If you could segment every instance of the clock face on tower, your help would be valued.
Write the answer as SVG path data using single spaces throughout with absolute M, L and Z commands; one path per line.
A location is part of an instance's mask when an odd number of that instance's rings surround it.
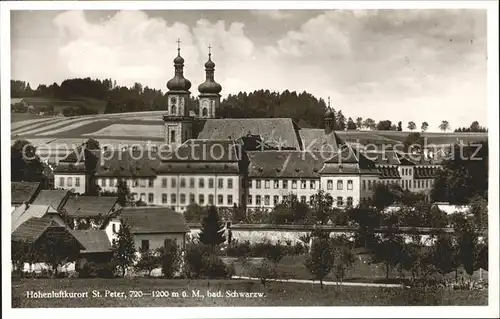
M 176 98 L 174 97 L 172 97 L 171 100 L 170 99 L 172 105 L 175 105 L 176 103 Z

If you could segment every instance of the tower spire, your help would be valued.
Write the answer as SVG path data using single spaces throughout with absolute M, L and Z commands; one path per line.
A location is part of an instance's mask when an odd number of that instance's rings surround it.
M 180 57 L 180 45 L 181 41 L 179 37 L 176 42 L 177 42 L 177 47 L 178 45 L 177 51 L 178 49 L 178 54 Z
M 328 109 L 330 109 L 331 108 L 330 103 L 330 96 L 328 96 Z

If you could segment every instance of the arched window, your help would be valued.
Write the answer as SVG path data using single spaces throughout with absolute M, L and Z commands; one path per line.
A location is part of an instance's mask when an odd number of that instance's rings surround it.
M 208 109 L 207 108 L 203 108 L 202 112 L 202 116 L 204 117 L 208 116 Z
M 171 107 L 171 114 L 174 115 L 177 113 L 176 107 L 177 106 L 173 105 Z

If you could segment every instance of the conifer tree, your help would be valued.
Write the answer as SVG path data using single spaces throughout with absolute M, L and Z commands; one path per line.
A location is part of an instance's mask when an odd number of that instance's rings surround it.
M 218 215 L 217 208 L 213 205 L 209 207 L 207 216 L 202 220 L 202 226 L 201 231 L 199 234 L 199 240 L 204 244 L 210 247 L 212 258 L 215 254 L 215 247 L 225 242 L 226 239 L 224 235 L 224 224 L 220 219 Z
M 125 272 L 126 268 L 132 265 L 136 258 L 135 244 L 132 235 L 130 231 L 130 226 L 126 222 L 122 220 L 121 226 L 117 234 L 117 238 L 113 240 L 114 255 L 113 258 L 117 265 L 121 268 L 122 272 L 122 276 L 125 276 Z

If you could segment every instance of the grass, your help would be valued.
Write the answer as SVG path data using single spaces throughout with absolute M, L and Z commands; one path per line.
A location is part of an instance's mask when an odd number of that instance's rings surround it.
M 386 283 L 399 283 L 399 273 L 396 269 L 392 269 L 389 273 L 389 279 L 386 279 L 386 272 L 385 265 L 381 264 L 370 264 L 370 256 L 361 252 L 355 255 L 356 259 L 350 270 L 347 271 L 347 276 L 342 280 L 348 282 Z M 312 276 L 304 264 L 305 259 L 305 255 L 285 256 L 278 264 L 278 277 L 284 279 L 312 279 Z M 252 266 L 248 267 L 236 258 L 233 262 L 235 269 L 236 275 L 245 276 L 253 276 Z M 324 280 L 336 281 L 333 273 L 330 273 Z M 479 273 L 478 271 L 473 274 L 474 279 L 479 279 Z M 250 263 L 257 264 L 260 260 L 250 260 Z M 459 269 L 459 276 L 465 276 L 463 271 Z M 454 277 L 455 273 L 451 273 L 447 276 Z M 410 276 L 410 273 L 405 273 L 405 276 Z M 484 277 L 487 278 L 487 273 L 485 272 Z
M 426 291 L 406 290 L 399 288 L 348 287 L 344 286 L 325 286 L 322 290 L 319 285 L 287 283 L 269 283 L 264 286 L 255 281 L 237 280 L 187 280 L 181 279 L 175 280 L 144 278 L 125 279 L 121 278 L 114 279 L 23 279 L 17 282 L 13 282 L 13 307 L 35 308 L 84 307 L 164 307 L 168 306 L 185 307 L 234 306 L 376 306 L 431 305 L 487 305 L 487 291 Z M 124 298 L 104 297 L 105 290 L 128 293 L 132 290 L 146 292 L 153 290 L 159 291 L 178 292 L 180 297 L 156 298 L 146 296 L 139 298 Z M 70 299 L 29 299 L 25 296 L 27 291 L 35 291 L 46 292 L 63 290 L 69 292 L 88 292 L 89 297 Z M 220 291 L 223 295 L 227 291 L 263 293 L 263 296 L 251 298 L 237 297 L 201 297 L 207 294 L 207 290 L 213 293 Z M 92 291 L 100 291 L 102 298 L 92 297 Z M 192 297 L 192 290 L 200 290 L 200 297 Z M 187 297 L 181 297 L 183 292 L 187 293 Z
M 53 116 L 47 116 L 34 114 L 26 113 L 11 113 L 11 123 L 23 121 L 28 120 L 39 119 L 46 118 L 50 118 Z

